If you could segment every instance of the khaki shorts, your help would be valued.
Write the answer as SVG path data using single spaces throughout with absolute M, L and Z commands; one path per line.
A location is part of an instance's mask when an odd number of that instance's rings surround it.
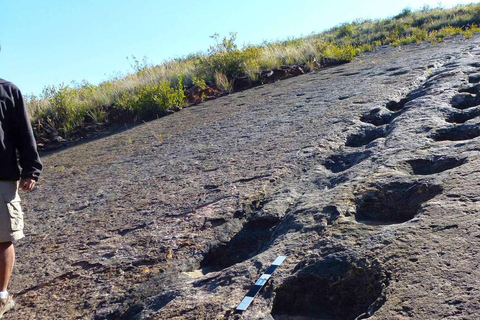
M 24 237 L 23 228 L 24 224 L 23 219 L 23 213 L 20 204 L 20 198 L 18 192 L 18 182 L 12 181 L 0 181 L 0 242 L 9 242 L 20 239 Z

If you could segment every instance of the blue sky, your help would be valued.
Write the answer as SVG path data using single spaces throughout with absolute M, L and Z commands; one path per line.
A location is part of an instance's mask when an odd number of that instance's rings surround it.
M 448 7 L 479 1 L 445 1 L 413 0 L 397 1 L 375 0 L 283 0 L 201 1 L 185 0 L 181 1 L 145 0 L 17 0 L 3 2 L 0 14 L 0 77 L 12 81 L 26 94 L 40 94 L 45 86 L 86 80 L 94 84 L 133 71 L 127 58 L 133 55 L 141 60 L 145 55 L 150 63 L 157 64 L 169 59 L 207 50 L 214 41 L 208 37 L 216 33 L 225 36 L 230 32 L 237 32 L 237 44 L 258 44 L 264 41 L 279 40 L 320 32 L 342 23 L 360 19 L 374 19 L 390 17 L 397 14 L 404 8 L 421 9 L 424 5 Z

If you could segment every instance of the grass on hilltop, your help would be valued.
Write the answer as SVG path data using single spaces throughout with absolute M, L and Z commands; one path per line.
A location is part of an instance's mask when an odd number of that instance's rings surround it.
M 185 90 L 194 86 L 202 90 L 209 86 L 215 86 L 221 90 L 231 92 L 236 78 L 246 77 L 253 82 L 261 81 L 261 72 L 287 65 L 303 65 L 312 70 L 333 62 L 347 62 L 363 52 L 372 50 L 383 45 L 397 46 L 426 41 L 434 43 L 443 41 L 446 37 L 461 34 L 466 38 L 472 37 L 474 33 L 480 31 L 480 4 L 470 4 L 448 9 L 426 7 L 419 11 L 405 9 L 395 17 L 382 20 L 363 20 L 344 24 L 321 33 L 301 38 L 263 44 L 258 46 L 250 45 L 240 48 L 235 44 L 236 34 L 232 32 L 229 37 L 220 38 L 218 34 L 211 36 L 215 42 L 206 53 L 193 54 L 183 58 L 174 59 L 158 65 L 151 65 L 145 61 L 139 61 L 133 57 L 134 72 L 124 77 L 109 80 L 95 86 L 85 81 L 70 85 L 46 86 L 41 97 L 31 96 L 27 97 L 27 104 L 31 112 L 34 129 L 37 136 L 46 136 L 59 135 L 66 137 L 74 135 L 78 131 L 91 125 L 113 122 L 148 120 L 167 114 L 171 109 L 179 109 L 186 105 Z

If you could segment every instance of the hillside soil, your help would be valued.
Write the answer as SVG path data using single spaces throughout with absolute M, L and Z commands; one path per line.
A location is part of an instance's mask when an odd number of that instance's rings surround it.
M 345 64 L 247 90 L 196 105 L 166 117 L 99 139 L 43 156 L 45 170 L 35 191 L 23 195 L 27 237 L 17 243 L 17 260 L 10 289 L 16 296 L 18 306 L 5 319 L 441 319 L 472 319 L 480 317 L 480 206 L 480 35 L 467 40 L 457 36 L 435 45 L 425 43 L 396 48 L 384 47 Z M 287 257 L 245 312 L 236 314 L 235 308 L 255 282 L 280 254 Z

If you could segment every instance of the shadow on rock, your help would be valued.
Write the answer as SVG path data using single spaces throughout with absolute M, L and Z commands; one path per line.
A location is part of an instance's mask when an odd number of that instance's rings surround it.
M 291 277 L 286 279 L 275 291 L 275 297 L 271 314 L 275 320 L 292 319 L 328 319 L 355 319 L 366 318 L 375 312 L 384 302 L 383 291 L 388 282 L 378 263 L 371 263 L 365 259 L 360 259 L 349 254 L 343 252 L 333 254 L 313 264 L 303 268 Z
M 360 193 L 357 200 L 355 217 L 357 221 L 367 224 L 389 224 L 402 223 L 413 219 L 419 212 L 423 204 L 443 191 L 442 186 L 426 182 L 415 181 L 413 182 L 393 182 L 384 184 L 379 183 L 367 190 Z

